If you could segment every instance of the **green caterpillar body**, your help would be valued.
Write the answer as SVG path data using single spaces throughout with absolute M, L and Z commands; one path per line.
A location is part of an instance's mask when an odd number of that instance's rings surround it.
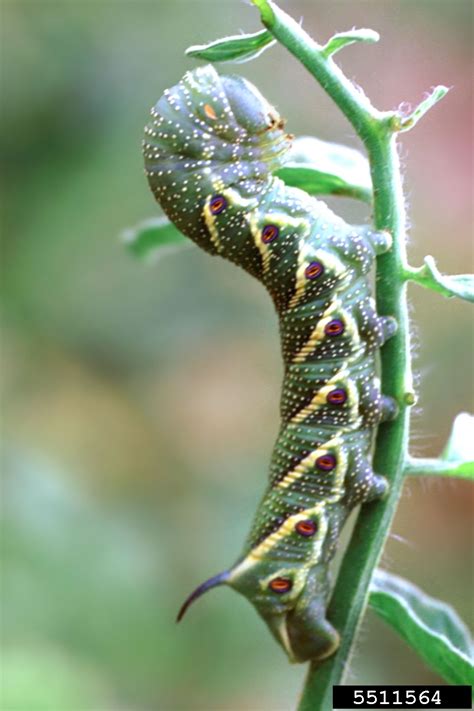
M 321 202 L 275 178 L 271 173 L 283 164 L 291 139 L 283 130 L 283 121 L 255 88 L 241 77 L 219 75 L 210 65 L 187 73 L 179 84 L 166 92 L 151 111 L 151 121 L 145 130 L 144 153 L 148 181 L 156 198 L 175 225 L 207 252 L 225 257 L 258 278 L 269 291 L 279 316 L 285 370 L 281 402 L 281 426 L 272 457 L 269 482 L 241 557 L 233 567 L 200 585 L 184 603 L 179 619 L 194 599 L 213 586 L 225 583 L 246 596 L 255 606 L 292 661 L 325 658 L 338 647 L 339 635 L 325 617 L 330 585 L 328 570 L 343 524 L 354 506 L 385 495 L 387 480 L 373 472 L 371 462 L 375 430 L 379 422 L 395 415 L 395 402 L 381 394 L 376 371 L 376 352 L 397 327 L 393 319 L 376 314 L 368 276 L 376 255 L 390 249 L 390 235 L 348 225 Z

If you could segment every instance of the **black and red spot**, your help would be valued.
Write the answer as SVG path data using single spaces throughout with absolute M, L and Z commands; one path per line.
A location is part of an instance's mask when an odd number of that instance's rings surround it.
M 324 268 L 320 262 L 316 261 L 312 261 L 305 269 L 305 277 L 310 280 L 314 280 L 323 274 Z
M 295 527 L 295 531 L 300 535 L 304 537 L 312 537 L 317 531 L 317 526 L 316 522 L 310 519 L 306 519 L 308 520 L 303 520 L 296 523 Z
M 335 468 L 337 464 L 337 460 L 335 456 L 331 454 L 327 454 L 321 456 L 317 458 L 315 463 L 317 468 L 321 471 L 331 471 Z
M 338 319 L 333 319 L 327 323 L 324 329 L 324 332 L 327 336 L 334 337 L 341 335 L 345 331 L 345 326 L 342 320 Z
M 280 594 L 288 593 L 291 589 L 293 584 L 291 578 L 281 577 L 277 577 L 271 580 L 269 584 L 269 588 L 274 592 Z
M 271 224 L 267 224 L 262 230 L 261 239 L 264 244 L 270 244 L 278 238 L 279 234 L 279 228 L 275 225 Z
M 347 391 L 343 388 L 335 388 L 328 393 L 326 399 L 327 403 L 332 405 L 339 406 L 343 405 L 347 400 Z
M 228 203 L 226 199 L 223 195 L 216 195 L 211 198 L 210 203 L 210 210 L 213 215 L 217 215 L 223 212 L 226 207 L 227 207 Z

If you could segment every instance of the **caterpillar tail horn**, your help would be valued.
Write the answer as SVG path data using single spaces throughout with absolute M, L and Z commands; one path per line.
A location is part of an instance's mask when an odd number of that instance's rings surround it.
M 198 586 L 188 597 L 180 608 L 176 621 L 180 622 L 190 605 L 198 598 L 210 589 L 226 583 L 230 576 L 229 571 L 225 571 L 210 578 Z

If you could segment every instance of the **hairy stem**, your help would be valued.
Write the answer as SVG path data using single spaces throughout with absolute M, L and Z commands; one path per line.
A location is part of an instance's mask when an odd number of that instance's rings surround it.
M 374 194 L 374 223 L 376 228 L 388 230 L 394 239 L 392 249 L 377 260 L 376 300 L 379 314 L 395 316 L 399 329 L 381 350 L 382 392 L 396 398 L 400 409 L 396 420 L 379 426 L 374 459 L 374 470 L 389 477 L 391 490 L 385 500 L 363 506 L 343 561 L 328 612 L 328 617 L 341 634 L 341 644 L 336 654 L 323 662 L 311 664 L 299 707 L 300 711 L 330 711 L 332 707 L 332 686 L 341 682 L 367 601 L 370 581 L 384 546 L 397 505 L 403 483 L 405 459 L 408 450 L 409 406 L 413 401 L 408 319 L 404 270 L 406 259 L 405 211 L 395 131 L 399 124 L 396 113 L 377 111 L 364 94 L 349 81 L 339 68 L 293 19 L 268 0 L 253 0 L 262 13 L 262 20 L 274 37 L 302 62 L 349 120 L 366 147 L 370 163 Z
M 409 457 L 406 462 L 405 467 L 405 476 L 434 476 L 438 475 L 459 477 L 474 481 L 474 462 L 470 461 L 458 460 L 451 461 L 440 458 L 415 458 Z

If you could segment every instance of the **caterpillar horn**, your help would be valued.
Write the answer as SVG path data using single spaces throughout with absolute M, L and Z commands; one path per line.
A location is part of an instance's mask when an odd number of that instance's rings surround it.
M 226 583 L 230 576 L 228 571 L 225 571 L 210 578 L 198 586 L 188 597 L 180 608 L 176 621 L 180 622 L 190 605 L 198 598 L 210 589 Z

